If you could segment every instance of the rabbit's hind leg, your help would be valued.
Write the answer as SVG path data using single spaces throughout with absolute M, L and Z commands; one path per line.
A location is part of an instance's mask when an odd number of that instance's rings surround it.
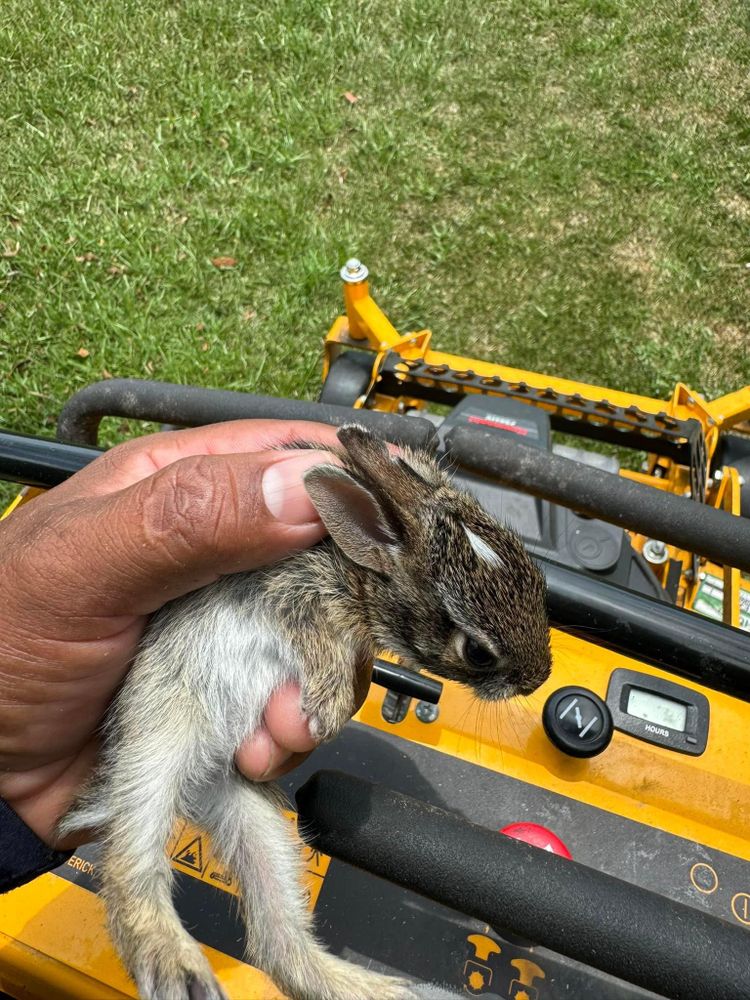
M 102 894 L 106 902 L 111 936 L 143 1000 L 226 1000 L 199 945 L 182 926 L 172 900 L 173 876 L 165 848 L 178 815 L 185 809 L 187 799 L 194 798 L 199 775 L 205 767 L 188 714 L 171 713 L 168 733 L 163 728 L 150 736 L 141 732 L 139 740 L 124 741 L 111 765 L 109 811 L 101 868 Z
M 214 796 L 209 809 L 199 817 L 211 834 L 215 848 L 238 882 L 243 916 L 246 925 L 248 960 L 267 973 L 290 1000 L 409 1000 L 415 997 L 408 982 L 372 972 L 333 956 L 316 940 L 301 881 L 302 868 L 298 841 L 280 811 L 279 792 L 272 786 L 248 783 L 235 774 L 227 777 L 222 794 Z

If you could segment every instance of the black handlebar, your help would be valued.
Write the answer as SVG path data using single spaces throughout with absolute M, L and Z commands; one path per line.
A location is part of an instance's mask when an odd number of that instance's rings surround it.
M 670 543 L 725 565 L 733 565 L 750 572 L 750 521 L 687 499 L 633 483 L 623 478 L 474 428 L 456 427 L 447 438 L 452 457 L 466 467 L 543 498 Z M 350 407 L 133 379 L 113 379 L 91 385 L 74 394 L 63 407 L 58 422 L 58 439 L 80 445 L 96 445 L 99 423 L 104 416 L 119 416 L 186 426 L 243 418 L 314 420 L 337 426 L 355 420 L 373 428 L 391 441 L 416 447 L 431 447 L 435 441 L 435 429 L 429 421 L 370 410 L 352 411 Z
M 446 442 L 451 456 L 459 464 L 521 491 L 674 545 L 689 552 L 704 556 L 723 565 L 731 565 L 750 573 L 750 520 L 668 492 L 634 482 L 615 474 L 494 434 L 468 427 L 456 427 L 448 434 Z
M 320 770 L 296 792 L 301 830 L 313 847 L 484 922 L 499 931 L 516 935 L 673 1000 L 747 1000 L 750 977 L 750 938 L 747 931 L 698 910 L 471 823 L 457 815 L 341 772 Z
M 392 442 L 418 448 L 431 448 L 436 436 L 434 425 L 422 418 L 404 418 L 394 414 L 371 410 L 354 410 L 349 407 L 184 385 L 129 379 L 113 379 L 89 385 L 75 394 L 63 405 L 58 421 L 57 436 L 59 440 L 80 445 L 97 445 L 99 424 L 104 416 L 113 416 L 183 426 L 196 426 L 238 419 L 307 420 L 336 426 L 356 422 L 369 427 Z

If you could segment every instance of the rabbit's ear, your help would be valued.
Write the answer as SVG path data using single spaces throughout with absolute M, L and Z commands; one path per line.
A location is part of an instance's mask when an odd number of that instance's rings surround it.
M 390 500 L 397 511 L 406 510 L 414 506 L 416 502 L 430 497 L 440 481 L 430 483 L 401 456 L 390 453 L 386 444 L 366 428 L 355 424 L 348 424 L 339 429 L 337 436 L 346 450 L 348 459 L 357 474 L 367 483 L 372 485 L 378 493 Z
M 392 460 L 385 442 L 376 436 L 368 429 L 358 424 L 346 424 L 338 430 L 337 437 L 349 454 L 351 461 L 364 471 L 369 472 L 375 479 L 393 466 Z
M 359 565 L 383 574 L 389 574 L 393 568 L 399 538 L 376 497 L 364 486 L 338 466 L 317 466 L 309 470 L 304 477 L 305 489 L 334 542 L 349 558 Z

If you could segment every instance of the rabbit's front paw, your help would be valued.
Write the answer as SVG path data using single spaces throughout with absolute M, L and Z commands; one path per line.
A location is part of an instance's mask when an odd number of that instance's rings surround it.
M 352 692 L 338 688 L 333 688 L 326 691 L 303 691 L 302 710 L 307 718 L 310 733 L 314 740 L 319 743 L 331 740 L 338 734 L 351 717 L 355 709 L 353 696 Z

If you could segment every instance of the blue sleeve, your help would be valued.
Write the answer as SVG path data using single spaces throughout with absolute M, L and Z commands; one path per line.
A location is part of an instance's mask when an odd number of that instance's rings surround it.
M 0 799 L 0 892 L 6 892 L 32 880 L 38 876 L 62 864 L 71 857 L 72 851 L 57 851 L 48 846 L 24 823 L 7 803 Z

